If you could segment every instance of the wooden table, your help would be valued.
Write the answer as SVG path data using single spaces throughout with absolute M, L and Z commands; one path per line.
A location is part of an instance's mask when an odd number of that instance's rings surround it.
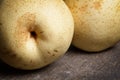
M 52 64 L 44 68 L 38 70 L 30 71 L 22 71 L 14 69 L 1 62 L 0 63 L 0 80 L 120 80 L 120 43 L 119 43 L 113 47 L 106 50 L 102 52 L 96 53 L 89 53 L 79 50 L 74 47 L 71 46 L 67 53 L 62 57 L 58 60 Z

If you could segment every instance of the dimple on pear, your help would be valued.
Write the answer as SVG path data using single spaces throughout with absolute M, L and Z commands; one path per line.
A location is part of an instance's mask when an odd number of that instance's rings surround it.
M 74 35 L 72 44 L 78 48 L 79 48 L 86 51 L 92 52 L 96 52 L 101 51 L 113 46 L 114 45 L 120 40 L 120 0 L 64 0 L 70 9 L 73 15 L 75 23 L 75 33 Z

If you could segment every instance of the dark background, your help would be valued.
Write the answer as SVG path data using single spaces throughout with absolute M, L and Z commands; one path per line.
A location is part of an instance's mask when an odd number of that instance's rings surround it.
M 120 42 L 113 47 L 101 52 L 97 53 L 91 53 L 85 52 L 81 50 L 74 48 L 76 47 L 71 46 L 67 53 L 62 57 L 61 58 L 50 65 L 47 66 L 41 69 L 37 70 L 29 71 L 25 71 L 19 70 L 12 68 L 5 64 L 0 61 L 0 80 L 120 80 Z

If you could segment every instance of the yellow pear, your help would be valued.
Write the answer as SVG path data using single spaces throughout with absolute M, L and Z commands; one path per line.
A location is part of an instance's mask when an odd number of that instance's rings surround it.
M 66 52 L 70 45 L 72 40 L 74 29 L 74 24 L 73 20 L 72 15 L 68 8 L 64 2 L 63 0 L 0 0 L 0 56 L 1 60 L 2 60 L 11 66 L 16 68 L 21 69 L 29 70 L 38 69 L 47 65 L 51 63 L 60 57 Z
M 71 11 L 73 15 L 75 23 L 75 33 L 74 35 L 72 44 L 78 48 L 82 49 L 83 50 L 91 52 L 95 52 L 104 50 L 116 44 L 120 39 L 120 0 L 64 0 L 66 4 L 67 4 Z

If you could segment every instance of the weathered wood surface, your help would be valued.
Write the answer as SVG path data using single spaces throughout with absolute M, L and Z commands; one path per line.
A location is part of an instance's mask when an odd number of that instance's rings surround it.
M 77 49 L 73 47 L 71 47 L 67 53 L 62 57 L 58 60 L 52 64 L 44 68 L 38 70 L 32 71 L 22 71 L 14 69 L 8 66 L 1 62 L 0 63 L 0 80 L 120 80 L 120 43 L 119 43 L 113 47 L 102 52 L 96 53 L 88 53 Z

